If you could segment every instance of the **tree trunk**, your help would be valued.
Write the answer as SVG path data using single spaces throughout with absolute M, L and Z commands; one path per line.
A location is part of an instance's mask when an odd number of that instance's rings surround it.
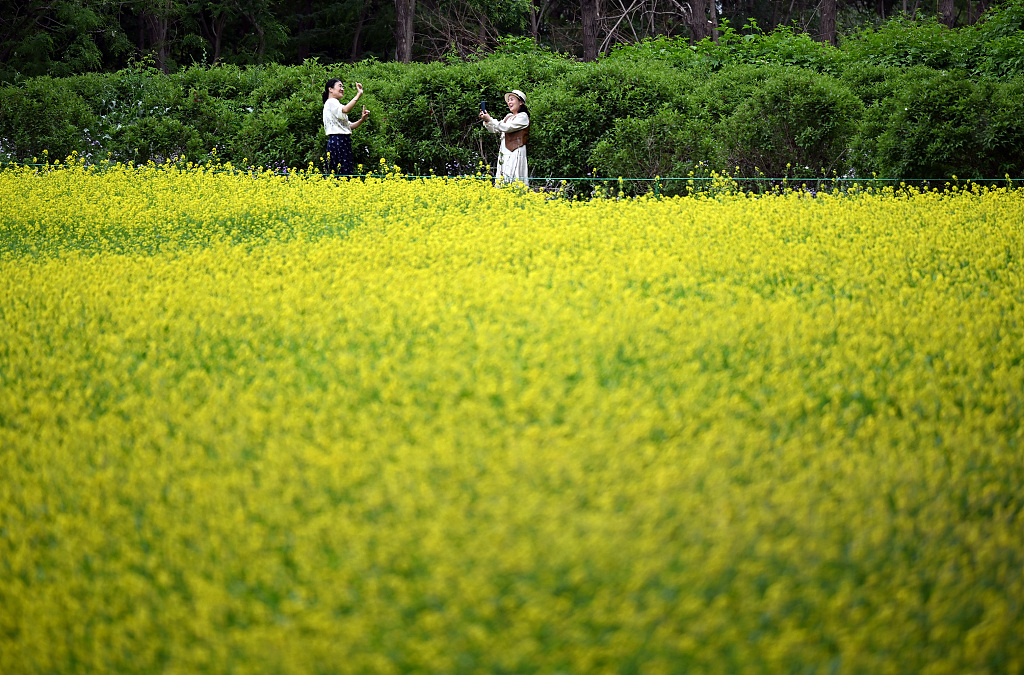
M 689 23 L 691 44 L 697 43 L 706 38 L 712 36 L 712 32 L 710 23 L 707 17 L 709 6 L 714 0 L 691 0 L 690 4 L 692 9 Z
M 254 29 L 258 37 L 257 56 L 257 63 L 263 63 L 266 43 L 266 32 L 260 23 L 257 15 L 254 13 L 244 15 Z
M 938 0 L 938 13 L 940 22 L 949 28 L 953 28 L 955 25 L 955 7 L 954 0 Z
M 349 60 L 352 64 L 356 62 L 361 51 L 361 38 L 362 30 L 368 15 L 368 5 L 372 3 L 363 2 L 361 7 L 359 19 L 356 25 Z
M 313 22 L 311 21 L 312 9 L 312 5 L 311 0 L 306 0 L 303 4 L 303 13 L 298 24 L 298 36 L 303 36 L 309 29 L 313 27 Z M 300 63 L 305 62 L 309 55 L 309 44 L 308 39 L 302 39 L 299 43 L 297 49 L 297 56 Z
M 597 59 L 598 50 L 597 33 L 597 19 L 598 9 L 597 4 L 598 0 L 582 0 L 581 5 L 582 14 L 583 54 L 584 61 L 593 61 Z
M 796 0 L 791 0 L 785 18 L 783 22 L 785 25 L 789 25 L 791 16 L 796 2 Z
M 224 29 L 227 19 L 226 11 L 216 22 L 216 35 L 214 43 L 214 50 L 212 63 L 217 64 L 220 59 Z
M 168 72 L 167 62 L 169 57 L 169 47 L 167 39 L 169 19 L 165 16 L 160 16 L 153 14 L 145 14 L 145 20 L 149 41 L 150 48 L 155 51 L 155 67 L 164 73 Z
M 711 0 L 710 4 L 711 22 L 711 35 L 713 42 L 718 43 L 719 37 L 719 25 L 717 9 L 717 0 Z
M 415 14 L 415 0 L 395 0 L 396 16 L 396 60 L 402 63 L 410 63 L 412 58 L 413 36 L 413 22 Z
M 820 9 L 820 41 L 832 46 L 836 46 L 836 23 L 838 11 L 838 4 L 837 0 L 823 0 Z
M 222 46 L 224 30 L 227 20 L 227 12 L 222 9 L 217 13 L 212 9 L 207 17 L 207 12 L 201 11 L 199 15 L 199 22 L 201 31 L 213 47 L 213 52 L 211 64 L 215 64 L 219 62 Z

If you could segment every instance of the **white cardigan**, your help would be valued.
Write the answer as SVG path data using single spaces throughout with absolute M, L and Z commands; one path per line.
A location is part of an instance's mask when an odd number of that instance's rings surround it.
M 343 107 L 339 99 L 330 98 L 324 103 L 323 114 L 323 122 L 326 135 L 341 134 L 351 134 L 351 124 L 347 115 L 343 110 Z

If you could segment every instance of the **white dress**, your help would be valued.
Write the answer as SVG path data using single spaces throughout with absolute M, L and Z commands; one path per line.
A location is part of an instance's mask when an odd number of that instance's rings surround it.
M 492 133 L 501 133 L 500 144 L 500 152 L 498 157 L 495 175 L 495 185 L 500 185 L 508 182 L 521 181 L 528 186 L 529 182 L 529 174 L 526 151 L 526 146 L 524 145 L 511 152 L 506 148 L 504 140 L 506 132 L 514 132 L 529 126 L 529 116 L 522 112 L 514 115 L 510 113 L 500 122 L 492 118 L 488 121 L 483 122 L 485 128 Z

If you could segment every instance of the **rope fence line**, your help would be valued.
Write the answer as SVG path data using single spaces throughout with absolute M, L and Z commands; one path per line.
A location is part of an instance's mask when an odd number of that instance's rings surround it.
M 1018 185 L 1024 188 L 1024 178 L 1012 178 L 1007 175 L 1002 178 L 961 178 L 954 176 L 943 178 L 909 178 L 843 177 L 839 176 L 806 178 L 758 176 L 754 177 L 745 177 L 723 174 L 708 176 L 665 177 L 645 178 L 585 176 L 579 177 L 530 177 L 531 183 L 544 183 L 583 182 L 603 184 L 628 183 L 652 183 L 656 185 L 668 182 L 716 182 L 752 184 L 769 184 L 787 186 L 803 186 L 809 184 L 858 184 L 875 183 L 912 186 L 926 184 L 968 185 L 976 183 L 1003 183 L 1012 188 Z M 233 174 L 263 175 L 268 173 L 279 176 L 290 176 L 294 174 L 341 178 L 464 179 L 492 181 L 496 178 L 489 174 L 460 174 L 456 175 L 387 173 L 383 174 L 335 174 L 295 167 L 287 170 L 276 170 L 253 167 L 243 169 L 235 168 L 214 168 L 208 165 L 194 164 L 193 168 L 216 174 Z M 181 168 L 177 165 L 117 163 L 90 164 L 67 162 L 0 162 L 0 170 L 15 167 L 34 167 L 59 168 L 70 166 L 80 166 L 90 168 L 113 168 L 119 166 L 133 169 L 154 168 L 165 171 L 169 167 Z

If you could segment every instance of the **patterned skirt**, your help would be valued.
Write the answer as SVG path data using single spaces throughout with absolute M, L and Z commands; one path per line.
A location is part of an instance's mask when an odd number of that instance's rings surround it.
M 332 134 L 327 136 L 327 172 L 339 175 L 351 175 L 355 173 L 355 167 L 350 134 Z

